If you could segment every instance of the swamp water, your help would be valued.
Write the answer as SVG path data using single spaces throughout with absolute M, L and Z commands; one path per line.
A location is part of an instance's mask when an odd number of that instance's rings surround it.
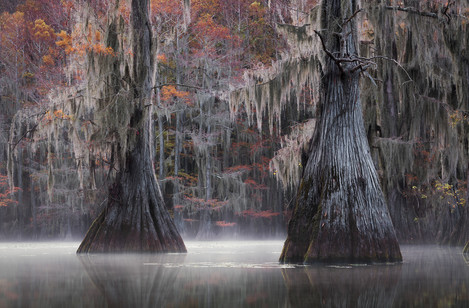
M 453 248 L 434 246 L 401 246 L 404 263 L 391 265 L 363 265 L 357 264 L 334 266 L 319 265 L 311 266 L 282 265 L 277 262 L 283 245 L 283 241 L 247 241 L 243 242 L 186 242 L 188 254 L 142 255 L 102 255 L 78 256 L 74 253 L 80 243 L 0 243 L 0 307 L 259 307 L 469 307 L 469 263 L 465 260 L 460 248 Z

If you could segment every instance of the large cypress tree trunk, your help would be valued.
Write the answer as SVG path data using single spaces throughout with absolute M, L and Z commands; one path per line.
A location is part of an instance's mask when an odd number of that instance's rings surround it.
M 359 70 L 356 63 L 345 61 L 338 63 L 337 59 L 350 57 L 357 54 L 355 44 L 357 34 L 354 20 L 344 23 L 356 10 L 355 1 L 331 0 L 322 3 L 322 29 L 328 30 L 324 39 L 324 46 L 335 58 L 328 56 L 324 61 L 321 83 L 321 116 L 314 133 L 309 156 L 297 196 L 293 214 L 288 226 L 288 235 L 280 258 L 281 262 L 349 262 L 398 261 L 402 259 L 392 222 L 389 215 L 376 170 L 371 157 L 364 127 L 359 88 Z M 343 41 L 339 35 L 333 33 L 343 33 Z
M 172 219 L 167 211 L 154 173 L 150 148 L 152 144 L 150 136 L 150 101 L 153 83 L 152 79 L 154 66 L 151 53 L 152 47 L 152 37 L 148 13 L 149 0 L 132 0 L 132 12 L 131 19 L 133 47 L 133 69 L 131 73 L 132 94 L 129 103 L 133 106 L 125 144 L 118 144 L 117 149 L 121 148 L 119 160 L 121 167 L 114 184 L 110 187 L 106 208 L 93 223 L 79 248 L 77 253 L 112 252 L 186 252 L 185 247 Z
M 466 211 L 469 204 L 469 166 L 468 164 L 467 171 L 467 176 L 466 181 L 467 181 L 466 201 L 466 208 L 465 206 Z M 469 254 L 469 240 L 468 240 L 465 245 L 464 250 L 463 248 L 463 253 L 465 253 Z

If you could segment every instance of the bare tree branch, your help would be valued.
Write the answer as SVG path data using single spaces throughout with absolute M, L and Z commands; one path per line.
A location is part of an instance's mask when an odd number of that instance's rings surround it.
M 359 9 L 357 10 L 347 19 L 342 23 L 342 27 L 343 27 L 353 19 L 359 12 L 363 11 L 363 9 Z
M 164 83 L 166 84 L 161 84 L 152 88 L 152 90 L 155 89 L 160 89 L 165 86 L 178 86 L 182 87 L 196 89 L 203 90 L 205 89 L 197 86 L 187 85 L 188 84 L 171 83 Z
M 364 59 L 370 60 L 377 59 L 381 59 L 393 62 L 400 68 L 405 72 L 408 78 L 408 79 L 405 83 L 409 82 L 413 82 L 413 80 L 407 71 L 397 60 L 384 56 L 374 56 L 370 58 L 366 58 Z
M 385 6 L 386 9 L 402 11 L 409 13 L 415 14 L 426 17 L 435 18 L 439 20 L 442 20 L 439 14 L 438 13 L 423 11 L 417 9 L 413 7 L 390 6 L 389 6 Z M 449 23 L 451 19 L 451 15 L 456 16 L 460 16 L 458 15 L 448 13 L 450 6 L 455 5 L 455 1 L 448 1 L 446 5 L 446 6 L 441 9 L 441 14 L 447 18 L 446 22 Z
M 323 49 L 326 53 L 336 64 L 342 73 L 344 73 L 344 70 L 340 63 L 343 62 L 347 62 L 345 61 L 340 61 L 328 50 L 326 46 L 323 38 L 321 34 L 316 30 L 313 31 L 319 36 Z M 340 58 L 342 59 L 340 60 L 346 60 L 344 59 Z
M 38 122 L 30 129 L 25 132 L 17 141 L 13 143 L 10 143 L 8 144 L 12 146 L 11 151 L 13 151 L 23 139 L 25 139 L 27 135 L 34 132 L 39 125 L 41 120 L 43 119 L 47 112 L 44 112 Z
M 411 13 L 416 14 L 422 16 L 434 18 L 438 18 L 438 14 L 436 13 L 421 11 L 413 7 L 409 7 L 393 6 L 387 6 L 384 8 L 391 10 L 396 10 Z

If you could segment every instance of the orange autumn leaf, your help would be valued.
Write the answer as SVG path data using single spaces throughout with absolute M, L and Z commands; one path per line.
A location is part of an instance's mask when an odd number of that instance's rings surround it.
M 101 31 L 100 33 L 97 29 L 95 32 L 95 41 L 100 42 L 101 40 L 101 36 L 102 38 Z
M 54 111 L 54 116 L 59 119 L 69 119 L 72 118 L 68 115 L 64 113 L 62 109 L 57 109 L 59 110 Z
M 182 2 L 180 1 L 155 0 L 154 0 L 150 0 L 150 6 L 152 14 L 177 15 L 182 14 Z
M 187 104 L 189 101 L 189 92 L 177 90 L 175 86 L 171 85 L 167 86 L 163 86 L 161 92 L 161 98 L 164 102 L 168 102 L 172 100 L 173 99 L 180 99 L 186 102 Z
M 157 57 L 158 62 L 165 64 L 168 62 L 167 58 L 165 54 L 158 54 Z
M 61 32 L 56 35 L 60 38 L 62 39 L 56 42 L 57 47 L 58 46 L 64 48 L 64 49 L 67 55 L 74 51 L 74 49 L 72 46 L 72 38 L 66 31 L 62 30 Z

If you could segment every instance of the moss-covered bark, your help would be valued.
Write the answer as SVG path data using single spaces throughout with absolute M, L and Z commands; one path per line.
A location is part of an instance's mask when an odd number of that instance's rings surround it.
M 449 8 L 449 18 L 430 17 L 415 13 L 391 10 L 378 0 L 364 4 L 374 43 L 371 48 L 367 47 L 368 52 L 385 56 L 401 63 L 405 71 L 390 61 L 378 60 L 378 70 L 370 73 L 381 82 L 376 86 L 364 81 L 362 88 L 363 105 L 365 110 L 365 121 L 375 164 L 379 170 L 382 186 L 389 205 L 390 212 L 399 240 L 409 242 L 424 241 L 458 245 L 464 245 L 469 235 L 467 209 L 462 196 L 467 189 L 468 153 L 468 122 L 465 116 L 468 109 L 469 69 L 469 56 L 467 46 L 469 34 L 465 17 L 458 15 L 462 8 L 467 7 L 467 1 L 453 3 Z M 408 3 L 418 11 L 432 12 L 429 7 L 416 3 Z M 443 192 L 437 188 L 441 185 L 451 185 L 451 191 Z M 437 5 L 438 10 L 444 9 Z
M 288 236 L 280 260 L 284 262 L 345 262 L 352 261 L 375 262 L 401 261 L 402 257 L 397 240 L 380 185 L 377 173 L 371 157 L 364 127 L 359 87 L 359 73 L 354 68 L 356 64 L 348 62 L 339 64 L 329 56 L 324 61 L 321 89 L 321 117 L 316 127 L 310 149 L 310 155 L 303 176 L 293 215 L 288 228 Z M 357 9 L 353 1 L 333 1 L 323 1 L 322 8 L 322 29 L 328 29 L 325 46 L 332 54 L 344 57 L 357 54 L 355 47 L 356 28 L 354 20 L 343 24 Z M 345 36 L 345 40 L 340 41 L 335 33 L 353 33 Z

